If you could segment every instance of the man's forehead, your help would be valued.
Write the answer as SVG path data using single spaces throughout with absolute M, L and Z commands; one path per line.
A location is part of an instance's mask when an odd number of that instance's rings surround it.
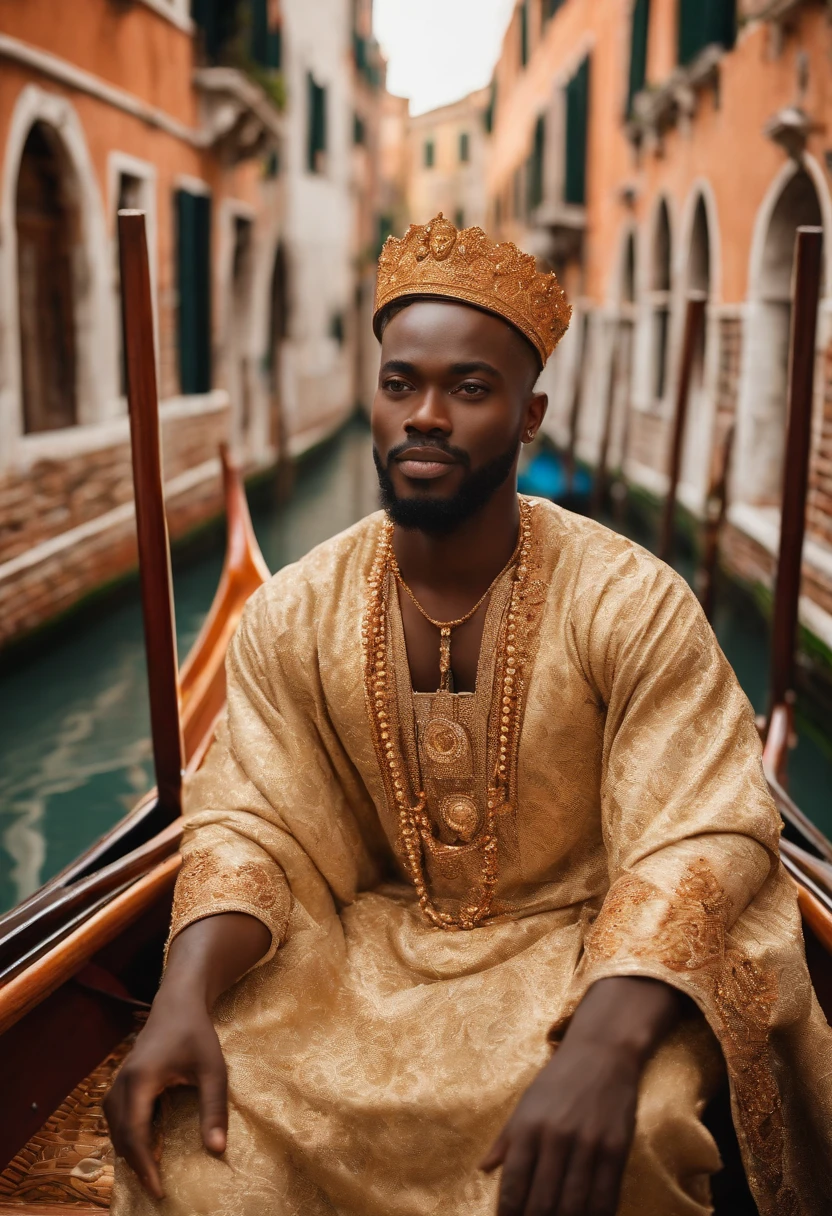
M 481 309 L 460 302 L 437 300 L 415 300 L 393 316 L 385 327 L 382 342 L 385 355 L 391 347 L 409 346 L 415 351 L 438 355 L 447 347 L 457 359 L 461 353 L 460 344 L 464 344 L 465 354 L 472 357 L 493 358 L 496 351 L 506 358 L 517 354 L 515 338 L 510 325 L 502 319 Z

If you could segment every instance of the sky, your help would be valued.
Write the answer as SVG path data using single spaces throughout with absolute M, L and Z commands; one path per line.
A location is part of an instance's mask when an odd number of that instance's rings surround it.
M 501 46 L 503 35 L 516 0 L 374 0 L 374 32 L 388 60 L 387 86 L 390 93 L 411 98 L 410 113 L 418 114 L 456 100 L 488 83 Z

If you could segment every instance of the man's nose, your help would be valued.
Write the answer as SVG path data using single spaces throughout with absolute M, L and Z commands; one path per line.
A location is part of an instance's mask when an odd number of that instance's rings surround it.
M 445 435 L 449 435 L 453 429 L 451 419 L 443 401 L 443 393 L 438 389 L 428 388 L 414 404 L 414 408 L 405 423 L 405 428 L 423 433 L 438 431 Z

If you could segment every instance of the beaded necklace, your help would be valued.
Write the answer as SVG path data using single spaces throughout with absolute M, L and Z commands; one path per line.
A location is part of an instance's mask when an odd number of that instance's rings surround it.
M 499 748 L 488 785 L 485 822 L 473 844 L 482 855 L 478 886 L 456 914 L 440 911 L 428 891 L 424 859 L 425 852 L 435 853 L 459 847 L 438 842 L 426 809 L 427 799 L 423 790 L 418 792 L 416 804 L 412 806 L 406 791 L 406 766 L 392 712 L 393 690 L 387 660 L 389 586 L 396 588 L 392 522 L 385 521 L 369 579 L 369 597 L 362 629 L 365 659 L 365 685 L 369 703 L 371 727 L 389 804 L 398 817 L 400 845 L 406 871 L 413 883 L 422 912 L 430 923 L 441 930 L 472 929 L 489 917 L 498 880 L 499 859 L 496 826 L 498 817 L 511 809 L 510 800 L 511 781 L 510 758 L 515 755 L 519 732 L 521 705 L 520 691 L 524 683 L 523 663 L 516 644 L 519 607 L 528 581 L 531 538 L 531 505 L 520 498 L 520 532 L 502 647 L 495 682 L 499 702 Z

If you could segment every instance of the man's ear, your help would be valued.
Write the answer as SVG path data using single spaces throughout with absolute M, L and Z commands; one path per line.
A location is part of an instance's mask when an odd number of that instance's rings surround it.
M 531 442 L 536 435 L 544 419 L 548 406 L 548 395 L 544 393 L 534 393 L 531 398 L 526 409 L 526 414 L 522 437 L 523 442 Z

